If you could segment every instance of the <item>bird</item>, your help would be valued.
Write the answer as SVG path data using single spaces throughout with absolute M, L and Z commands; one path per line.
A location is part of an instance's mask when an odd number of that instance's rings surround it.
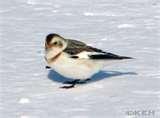
M 70 86 L 63 86 L 60 88 L 66 88 L 66 89 L 75 87 L 76 83 L 77 84 L 85 83 L 90 80 L 93 75 L 99 72 L 107 61 L 120 60 L 128 59 L 132 59 L 132 57 L 122 56 L 118 55 L 108 52 L 102 50 L 88 45 L 78 40 L 70 39 L 65 38 L 58 34 L 54 33 L 51 33 L 47 35 L 45 39 L 45 59 L 48 65 L 46 68 L 50 68 L 52 69 L 61 75 L 67 78 L 70 78 L 74 81 L 67 81 L 63 83 L 66 84 L 70 84 Z

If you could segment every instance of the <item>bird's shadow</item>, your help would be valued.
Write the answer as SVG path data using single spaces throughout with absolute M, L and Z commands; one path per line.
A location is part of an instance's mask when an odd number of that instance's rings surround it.
M 137 75 L 137 73 L 133 72 L 127 72 L 113 71 L 100 71 L 100 72 L 94 75 L 90 78 L 91 80 L 86 83 L 89 83 L 99 81 L 105 79 L 106 79 L 117 76 L 128 75 Z M 59 74 L 53 70 L 49 70 L 48 77 L 49 79 L 55 82 L 62 83 L 67 82 L 65 81 L 70 81 L 74 80 L 70 78 L 66 78 Z

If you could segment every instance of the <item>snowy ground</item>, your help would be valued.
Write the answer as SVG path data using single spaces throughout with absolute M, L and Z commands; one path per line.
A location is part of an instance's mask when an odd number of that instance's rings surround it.
M 69 0 L 6 0 L 0 1 L 0 21 L 1 25 L 0 38 L 0 46 L 1 60 L 0 73 L 1 85 L 0 94 L 1 100 L 0 104 L 1 118 L 160 118 L 160 34 L 160 0 Z M 87 84 L 78 86 L 74 89 L 66 90 L 58 88 L 61 86 L 64 79 L 52 71 L 46 70 L 45 67 L 46 63 L 43 57 L 44 40 L 46 35 L 51 32 L 58 33 L 65 37 L 78 39 L 98 48 L 118 54 L 135 57 L 136 59 L 130 61 L 118 63 L 114 65 L 106 65 L 101 73 L 95 76 L 91 82 Z M 127 112 L 142 111 L 144 110 L 149 111 L 154 111 L 154 114 L 147 115 L 143 114 L 129 114 Z

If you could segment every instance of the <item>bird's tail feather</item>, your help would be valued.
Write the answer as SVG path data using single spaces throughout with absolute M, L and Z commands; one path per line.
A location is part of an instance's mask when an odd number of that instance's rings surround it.
M 130 59 L 134 59 L 132 57 L 122 56 L 117 55 L 110 53 L 106 53 L 106 54 L 92 55 L 88 56 L 92 59 L 99 59 L 112 60 L 117 60 Z
M 120 59 L 134 59 L 132 57 L 120 56 Z

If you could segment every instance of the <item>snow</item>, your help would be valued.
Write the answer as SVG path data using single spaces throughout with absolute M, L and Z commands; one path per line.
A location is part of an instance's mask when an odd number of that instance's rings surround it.
M 19 101 L 20 104 L 25 104 L 30 103 L 30 100 L 27 98 L 21 98 Z
M 21 116 L 19 117 L 21 118 L 31 118 L 28 116 L 23 115 Z
M 160 118 L 160 39 L 160 2 L 157 0 L 73 0 L 68 1 L 64 0 L 6 0 L 0 2 L 0 26 L 1 24 L 0 33 L 0 90 L 0 117 L 3 118 L 107 118 L 142 118 L 146 116 L 127 115 L 127 111 L 146 110 L 154 110 L 156 114 L 148 116 L 150 118 Z M 66 79 L 53 71 L 45 69 L 46 63 L 44 59 L 44 44 L 45 36 L 52 32 L 57 33 L 65 37 L 70 38 L 78 39 L 98 48 L 121 55 L 134 57 L 135 59 L 127 61 L 121 61 L 114 64 L 106 65 L 101 72 L 94 76 L 91 81 L 86 84 L 79 85 L 72 89 L 61 89 L 62 84 Z
M 116 27 L 120 28 L 132 28 L 136 27 L 132 24 L 121 24 Z

